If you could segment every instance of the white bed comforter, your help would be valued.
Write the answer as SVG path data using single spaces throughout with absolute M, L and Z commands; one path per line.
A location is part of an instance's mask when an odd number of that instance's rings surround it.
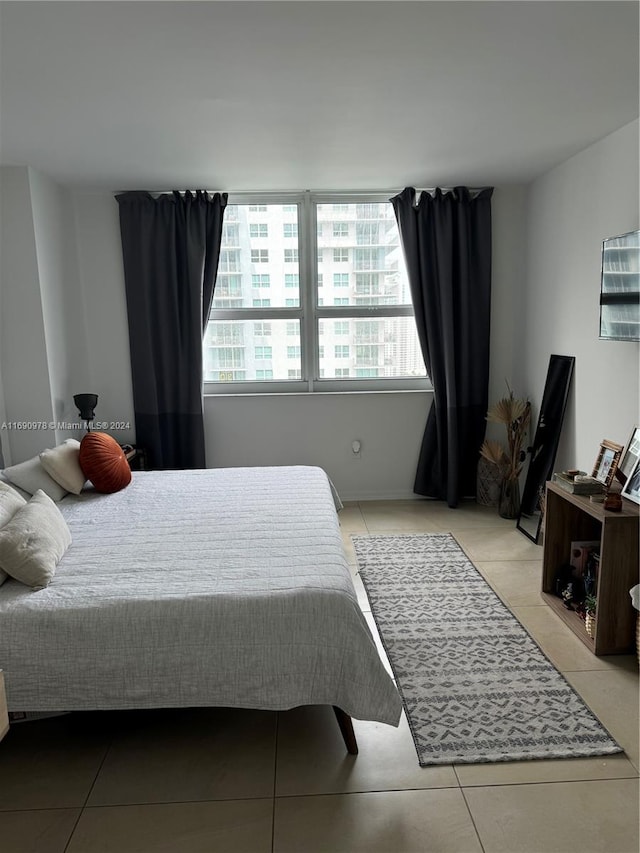
M 321 469 L 301 466 L 136 473 L 129 488 L 113 495 L 100 495 L 91 490 L 64 499 L 59 505 L 74 538 L 49 587 L 35 593 L 12 579 L 0 587 L 0 668 L 4 669 L 9 709 L 30 711 L 197 706 L 225 706 L 282 710 L 305 704 L 335 704 L 353 717 L 398 725 L 402 701 L 381 661 L 357 600 L 345 556 L 328 478 Z

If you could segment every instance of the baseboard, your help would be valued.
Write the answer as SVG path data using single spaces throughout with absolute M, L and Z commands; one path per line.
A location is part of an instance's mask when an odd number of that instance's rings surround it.
M 340 493 L 340 497 L 343 502 L 375 501 L 394 500 L 403 500 L 424 501 L 429 499 L 420 496 L 411 491 L 398 491 L 394 492 L 376 492 Z

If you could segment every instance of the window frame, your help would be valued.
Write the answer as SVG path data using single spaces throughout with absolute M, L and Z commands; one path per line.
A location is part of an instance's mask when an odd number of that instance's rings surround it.
M 317 304 L 318 244 L 316 206 L 327 204 L 343 205 L 388 203 L 397 190 L 364 192 L 300 192 L 228 193 L 228 204 L 253 206 L 268 205 L 297 205 L 298 235 L 290 240 L 296 240 L 298 249 L 299 305 L 295 307 L 244 308 L 212 309 L 209 319 L 222 320 L 275 320 L 298 321 L 300 325 L 301 379 L 215 382 L 203 382 L 204 395 L 327 393 L 421 391 L 433 389 L 429 377 L 403 377 L 356 378 L 354 373 L 348 377 L 322 378 L 320 372 L 318 323 L 324 320 L 379 319 L 386 317 L 414 317 L 413 305 L 348 305 L 340 306 Z

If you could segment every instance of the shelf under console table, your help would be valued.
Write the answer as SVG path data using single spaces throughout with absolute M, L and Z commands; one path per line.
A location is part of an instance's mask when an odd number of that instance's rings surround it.
M 633 653 L 637 612 L 632 607 L 629 591 L 638 582 L 639 560 L 640 507 L 624 498 L 621 512 L 605 511 L 602 505 L 590 502 L 589 497 L 570 493 L 555 483 L 547 482 L 546 493 L 542 588 L 542 597 L 590 650 L 597 655 Z M 558 570 L 570 562 L 571 541 L 597 539 L 600 543 L 600 561 L 596 584 L 597 605 L 594 638 L 588 636 L 583 619 L 574 611 L 566 608 L 561 598 L 554 594 L 555 580 Z

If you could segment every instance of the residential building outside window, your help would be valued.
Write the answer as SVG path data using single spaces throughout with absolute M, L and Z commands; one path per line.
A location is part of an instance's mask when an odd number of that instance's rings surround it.
M 206 392 L 395 390 L 429 388 L 415 327 L 408 283 L 394 214 L 387 194 L 274 194 L 230 194 L 225 214 L 219 265 L 210 319 L 204 338 L 204 379 Z

